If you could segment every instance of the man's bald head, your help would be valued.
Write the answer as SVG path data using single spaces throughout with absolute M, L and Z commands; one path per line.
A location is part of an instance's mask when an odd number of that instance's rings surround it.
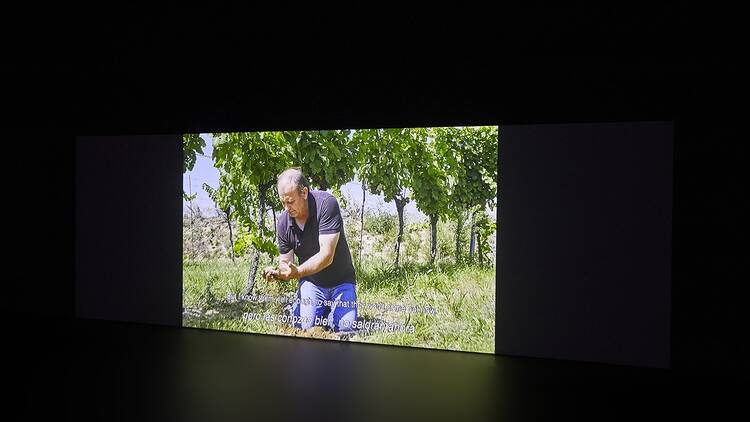
M 306 219 L 307 215 L 307 195 L 309 191 L 309 185 L 307 179 L 299 168 L 290 168 L 279 174 L 277 181 L 277 190 L 279 195 L 280 201 L 290 216 L 296 218 Z
M 285 170 L 277 176 L 277 189 L 281 192 L 282 185 L 291 185 L 295 190 L 302 191 L 306 186 L 309 190 L 309 184 L 307 179 L 299 167 L 293 167 Z

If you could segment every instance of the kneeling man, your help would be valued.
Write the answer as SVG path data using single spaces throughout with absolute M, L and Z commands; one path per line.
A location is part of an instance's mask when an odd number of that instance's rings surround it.
M 280 254 L 278 268 L 268 267 L 262 272 L 265 279 L 298 279 L 297 302 L 292 313 L 301 321 L 295 325 L 299 328 L 308 329 L 316 325 L 324 325 L 337 332 L 350 332 L 357 319 L 355 281 L 355 273 L 338 203 L 334 196 L 325 191 L 310 190 L 308 181 L 299 168 L 290 168 L 279 174 L 277 182 L 277 190 L 284 209 L 277 223 L 277 242 Z M 299 265 L 294 264 L 294 255 L 299 259 Z

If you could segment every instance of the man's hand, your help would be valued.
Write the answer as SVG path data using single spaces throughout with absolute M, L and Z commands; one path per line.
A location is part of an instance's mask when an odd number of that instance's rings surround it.
M 299 274 L 297 268 L 297 266 L 293 263 L 282 260 L 279 265 L 277 273 L 277 278 L 284 280 L 288 280 L 298 278 Z
M 278 279 L 279 273 L 278 269 L 274 267 L 267 267 L 263 270 L 262 275 L 262 277 L 267 281 L 272 281 L 270 280 Z

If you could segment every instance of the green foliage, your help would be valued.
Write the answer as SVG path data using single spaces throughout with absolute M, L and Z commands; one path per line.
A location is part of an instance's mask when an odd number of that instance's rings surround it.
M 205 146 L 205 140 L 200 137 L 199 134 L 183 134 L 183 174 L 187 171 L 191 171 L 194 167 L 197 158 L 197 154 L 202 154 Z M 194 200 L 197 196 L 197 194 L 189 195 L 183 191 L 183 200 L 187 202 Z
M 412 200 L 407 196 L 408 189 L 411 184 L 410 168 L 414 157 L 413 150 L 416 144 L 421 143 L 420 133 L 412 129 L 405 128 L 401 129 L 384 129 L 356 130 L 352 138 L 359 144 L 358 157 L 362 160 L 359 174 L 359 178 L 369 189 L 372 194 L 383 194 L 386 202 L 395 201 L 399 217 L 399 228 L 395 252 L 395 265 L 399 266 L 400 243 L 402 242 L 403 208 Z
M 204 182 L 203 187 L 219 209 L 231 215 L 233 219 L 247 226 L 252 225 L 257 208 L 258 189 L 239 171 L 233 169 L 219 168 L 219 186 L 215 189 Z
M 331 192 L 330 192 L 336 199 L 339 204 L 340 209 L 343 210 L 347 208 L 348 204 L 347 198 L 343 195 L 340 189 L 340 186 L 335 185 L 331 187 Z
M 478 206 L 495 205 L 497 194 L 497 171 L 498 131 L 496 126 L 489 127 L 433 128 L 430 133 L 434 137 L 435 149 L 440 157 L 448 174 L 451 214 L 457 218 L 462 211 Z
M 202 154 L 205 146 L 205 141 L 197 134 L 183 134 L 183 173 L 192 170 L 195 164 L 197 158 L 197 154 Z
M 233 247 L 235 256 L 242 256 L 247 253 L 248 249 L 252 243 L 251 235 L 246 227 L 244 227 L 244 230 L 242 230 L 236 235 L 235 240 Z
M 437 156 L 442 158 L 441 162 L 446 173 L 447 185 L 449 200 L 445 209 L 447 215 L 453 218 L 457 224 L 457 239 L 461 239 L 461 228 L 467 211 L 475 209 L 483 209 L 487 206 L 495 206 L 497 195 L 497 171 L 498 129 L 495 125 L 490 127 L 432 128 L 429 132 Z M 460 242 L 456 245 L 455 258 L 458 262 L 463 258 L 462 247 L 466 243 Z
M 366 232 L 381 235 L 395 235 L 397 227 L 397 223 L 391 214 L 383 212 L 368 212 L 365 221 L 364 227 Z
M 222 133 L 214 134 L 213 158 L 215 165 L 220 171 L 220 187 L 212 192 L 218 200 L 217 205 L 235 210 L 234 217 L 245 228 L 239 232 L 234 252 L 243 254 L 249 246 L 253 246 L 257 251 L 268 254 L 277 254 L 272 231 L 261 225 L 261 214 L 265 214 L 268 201 L 274 196 L 269 194 L 275 184 L 277 175 L 290 165 L 293 155 L 291 140 L 296 136 L 296 132 L 245 132 L 241 133 Z M 279 203 L 270 202 L 272 206 Z
M 446 163 L 450 160 L 441 154 L 437 141 L 427 129 L 414 129 L 412 133 L 414 137 L 413 147 L 411 151 L 412 155 L 410 162 L 411 166 L 411 195 L 416 201 L 417 207 L 427 216 L 435 215 L 442 218 L 448 214 L 450 201 L 449 190 L 449 171 L 451 167 Z
M 234 246 L 234 252 L 236 256 L 241 256 L 247 253 L 250 247 L 264 254 L 271 259 L 275 258 L 278 254 L 278 250 L 273 238 L 273 232 L 265 227 L 260 234 L 256 225 L 244 225 L 238 234 Z
M 496 236 L 496 223 L 490 220 L 486 213 L 480 212 L 475 223 L 475 229 L 479 235 L 479 240 L 480 244 L 478 250 L 482 250 L 483 258 L 488 258 L 491 254 L 491 248 L 490 239 Z
M 278 253 L 277 247 L 275 243 L 272 239 L 272 232 L 264 230 L 264 234 L 260 235 L 256 233 L 252 233 L 250 237 L 251 243 L 254 248 L 259 251 L 266 254 L 271 258 L 275 257 Z
M 457 220 L 469 210 L 495 204 L 497 192 L 497 163 L 498 127 L 489 127 L 338 130 L 214 133 L 213 160 L 219 171 L 219 186 L 203 186 L 220 209 L 245 229 L 238 230 L 235 248 L 240 254 L 251 248 L 273 255 L 271 246 L 275 240 L 265 224 L 261 224 L 261 214 L 265 215 L 268 205 L 274 211 L 282 209 L 274 188 L 277 174 L 291 166 L 300 166 L 311 182 L 312 187 L 329 190 L 338 199 L 342 209 L 347 207 L 346 199 L 341 195 L 340 186 L 356 177 L 367 186 L 370 193 L 383 195 L 386 201 L 395 200 L 400 207 L 413 200 L 422 212 L 443 222 L 449 217 Z M 397 236 L 398 222 L 393 216 L 377 215 L 368 218 L 366 232 L 382 236 Z M 185 135 L 183 141 L 185 146 L 186 168 L 195 164 L 195 153 L 201 152 L 205 142 L 197 135 Z M 407 247 L 404 256 L 414 257 L 415 246 L 423 240 L 406 232 Z M 445 242 L 441 242 L 439 234 L 437 243 L 438 255 L 445 256 Z M 379 238 L 378 243 L 391 242 L 396 239 Z M 487 243 L 489 236 L 481 235 L 480 240 Z M 483 253 L 490 251 L 483 243 Z
M 411 181 L 412 195 L 417 202 L 417 206 L 424 214 L 442 216 L 448 213 L 448 172 L 447 159 L 440 154 L 436 140 L 427 129 L 413 129 L 412 134 L 414 141 L 411 150 L 412 156 L 410 160 Z
M 349 130 L 320 130 L 318 131 L 304 131 L 295 133 L 290 136 L 295 164 L 301 167 L 302 171 L 308 178 L 313 188 L 324 190 L 337 188 L 352 179 L 357 165 L 357 160 L 353 159 L 356 155 L 356 144 L 351 138 Z
M 220 133 L 214 134 L 213 158 L 216 167 L 225 171 L 235 177 L 232 181 L 237 182 L 240 176 L 249 186 L 255 186 L 260 191 L 266 190 L 274 185 L 278 174 L 290 165 L 293 155 L 291 140 L 295 132 L 240 132 L 238 133 Z
M 410 179 L 409 166 L 413 157 L 410 151 L 414 146 L 415 141 L 410 129 L 364 129 L 355 131 L 351 139 L 360 147 L 357 151 L 360 162 L 359 178 L 366 183 L 371 194 L 384 194 L 384 200 L 388 202 L 399 196 L 404 194 L 404 189 L 410 186 Z

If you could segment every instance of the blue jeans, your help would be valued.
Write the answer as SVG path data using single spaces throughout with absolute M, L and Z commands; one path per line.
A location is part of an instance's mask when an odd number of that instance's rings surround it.
M 351 332 L 357 317 L 355 284 L 346 282 L 330 288 L 320 287 L 308 280 L 299 280 L 298 301 L 293 308 L 293 315 L 302 319 L 294 325 L 298 328 L 308 329 L 314 326 L 325 326 L 337 332 Z

